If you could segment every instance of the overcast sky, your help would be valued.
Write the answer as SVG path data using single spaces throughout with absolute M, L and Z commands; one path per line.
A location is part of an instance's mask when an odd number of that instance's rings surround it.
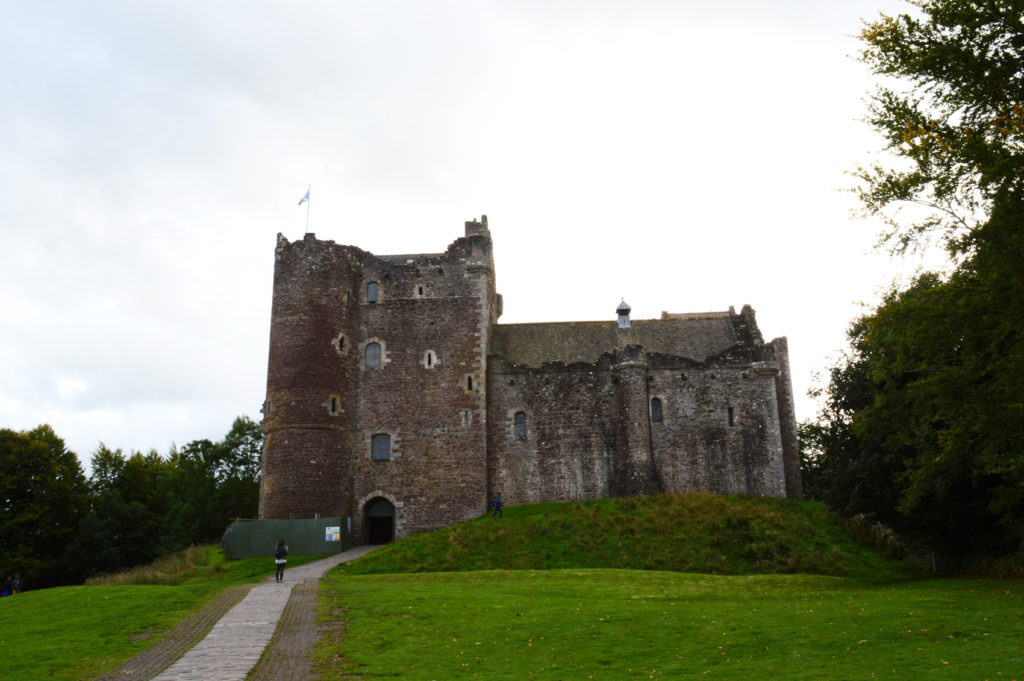
M 752 304 L 766 339 L 786 335 L 790 342 L 798 420 L 814 417 L 815 405 L 806 396 L 813 372 L 825 369 L 843 346 L 846 325 L 894 277 L 916 265 L 872 251 L 879 223 L 852 219 L 849 171 L 882 143 L 860 121 L 871 80 L 853 56 L 860 19 L 906 10 L 896 0 L 738 0 L 716 3 L 675 0 L 414 1 L 236 2 L 47 2 L 0 0 L 0 426 L 22 430 L 48 422 L 85 463 L 101 441 L 114 448 L 161 451 L 200 438 L 220 439 L 239 413 L 258 419 L 265 389 L 274 248 L 278 231 L 294 241 L 306 231 L 302 194 L 312 184 L 309 232 L 378 253 L 440 252 L 463 233 L 463 221 L 489 215 L 505 322 L 612 320 L 621 297 L 632 306 L 634 319 Z

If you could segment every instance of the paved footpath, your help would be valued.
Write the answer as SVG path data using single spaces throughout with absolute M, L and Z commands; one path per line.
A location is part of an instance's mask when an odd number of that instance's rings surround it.
M 289 611 L 315 609 L 316 582 L 331 568 L 338 564 L 357 558 L 378 547 L 374 546 L 358 546 L 328 558 L 285 570 L 285 581 L 279 584 L 269 580 L 250 589 L 247 595 L 218 621 L 204 638 L 160 674 L 154 677 L 155 681 L 244 681 L 256 665 L 273 637 L 290 598 L 302 602 L 303 607 L 297 608 L 300 603 L 293 603 Z M 132 674 L 127 668 L 112 673 L 108 678 L 127 678 L 124 673 Z M 292 596 L 293 586 L 297 594 Z M 277 632 L 280 639 L 283 632 Z

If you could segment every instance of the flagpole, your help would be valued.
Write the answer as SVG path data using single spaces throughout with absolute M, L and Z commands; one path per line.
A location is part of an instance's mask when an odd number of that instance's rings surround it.
M 308 198 L 306 199 L 307 206 L 307 212 L 306 229 L 306 233 L 308 233 L 310 205 L 312 199 Z M 307 187 L 307 192 L 306 196 L 309 197 L 311 196 L 310 189 L 311 191 L 311 184 Z

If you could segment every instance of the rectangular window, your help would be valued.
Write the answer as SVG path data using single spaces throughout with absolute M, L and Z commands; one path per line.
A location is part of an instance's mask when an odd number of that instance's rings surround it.
M 371 456 L 373 460 L 390 460 L 391 449 L 390 446 L 390 435 L 386 434 L 377 434 L 372 437 L 371 447 L 372 451 Z
M 377 343 L 369 343 L 365 349 L 365 366 L 368 368 L 379 368 L 382 366 L 381 355 L 381 346 Z
M 662 404 L 660 398 L 653 398 L 651 401 L 651 422 L 662 422 Z

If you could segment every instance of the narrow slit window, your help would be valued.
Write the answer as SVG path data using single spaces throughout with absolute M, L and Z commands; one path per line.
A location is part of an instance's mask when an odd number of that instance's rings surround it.
M 391 456 L 391 439 L 389 434 L 377 434 L 372 436 L 371 447 L 371 454 L 372 460 L 390 460 Z
M 658 398 L 653 398 L 651 401 L 651 422 L 662 422 L 662 401 Z
M 728 407 L 728 425 L 732 428 L 735 424 L 734 411 L 734 407 Z
M 378 283 L 374 282 L 370 282 L 367 286 L 366 295 L 368 303 L 374 303 L 378 302 L 379 296 L 379 288 Z
M 472 376 L 467 376 L 467 391 L 472 391 L 473 389 L 473 380 Z
M 514 414 L 514 430 L 516 438 L 525 439 L 526 437 L 526 414 L 521 411 Z
M 433 365 L 433 355 L 431 352 L 427 352 L 426 357 L 426 363 L 428 367 L 434 366 Z
M 381 346 L 377 343 L 369 343 L 365 349 L 365 366 L 368 368 L 380 368 L 382 363 L 381 360 Z

